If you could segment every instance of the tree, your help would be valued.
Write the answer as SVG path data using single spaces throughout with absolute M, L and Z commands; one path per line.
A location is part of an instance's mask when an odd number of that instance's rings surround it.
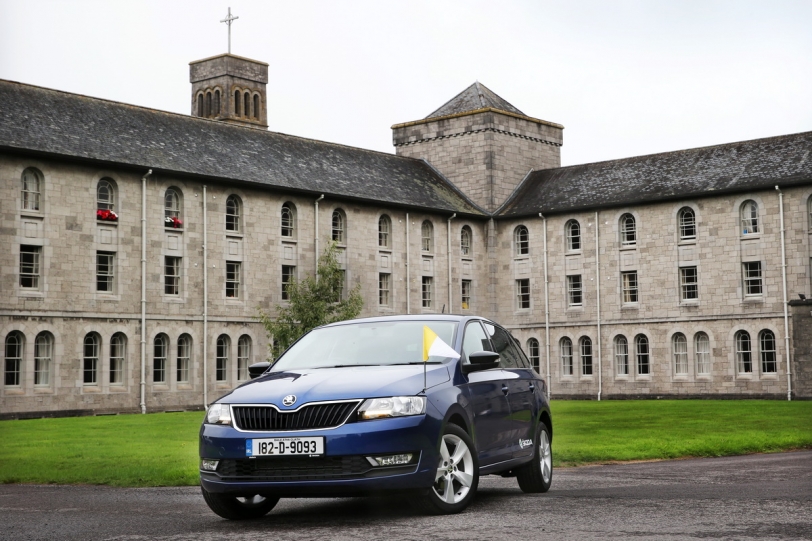
M 276 305 L 276 317 L 272 317 L 260 309 L 258 318 L 265 328 L 269 339 L 271 357 L 274 359 L 305 333 L 318 326 L 358 317 L 363 306 L 363 301 L 360 291 L 360 283 L 347 294 L 342 296 L 345 275 L 338 262 L 338 249 L 335 242 L 329 242 L 319 259 L 317 275 L 307 277 L 300 281 L 294 280 L 287 286 L 288 304 L 284 306 Z

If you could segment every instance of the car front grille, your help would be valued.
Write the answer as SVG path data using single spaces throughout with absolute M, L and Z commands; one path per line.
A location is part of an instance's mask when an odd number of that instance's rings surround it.
M 355 478 L 362 477 L 373 468 L 363 456 L 351 455 L 345 456 L 298 457 L 279 457 L 248 459 L 222 459 L 218 466 L 217 473 L 225 480 L 280 481 L 294 481 L 340 479 Z
M 278 410 L 271 406 L 233 406 L 234 418 L 237 428 L 242 430 L 265 431 L 301 430 L 331 428 L 343 424 L 361 401 L 351 401 L 306 405 L 296 411 L 286 412 Z

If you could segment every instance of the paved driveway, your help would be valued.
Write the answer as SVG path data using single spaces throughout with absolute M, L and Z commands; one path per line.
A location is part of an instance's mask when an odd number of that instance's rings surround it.
M 269 541 L 344 540 L 529 540 L 654 539 L 658 540 L 705 539 L 758 540 L 781 539 L 812 540 L 812 451 L 768 455 L 600 466 L 555 470 L 552 491 L 543 495 L 523 495 L 512 478 L 483 477 L 476 501 L 464 514 L 448 517 L 425 517 L 414 513 L 402 499 L 320 499 L 284 500 L 263 520 L 245 523 L 224 521 L 209 511 L 196 487 L 140 489 L 91 487 L 0 485 L 0 539 L 94 540 L 99 539 L 134 540 L 156 539 L 178 541 L 236 539 Z

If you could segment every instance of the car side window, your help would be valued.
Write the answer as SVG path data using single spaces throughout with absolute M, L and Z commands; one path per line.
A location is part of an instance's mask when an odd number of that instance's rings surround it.
M 486 323 L 485 326 L 489 333 L 496 352 L 500 355 L 501 366 L 504 368 L 523 368 L 523 363 L 521 359 L 521 355 L 518 351 L 511 336 L 502 328 Z
M 519 355 L 519 365 L 521 368 L 532 369 L 532 364 L 524 352 L 515 336 L 511 335 L 514 347 Z
M 481 351 L 491 351 L 491 346 L 487 336 L 478 321 L 472 321 L 466 326 L 463 341 L 463 353 L 465 356 L 465 361 L 468 362 L 467 357 L 469 355 Z

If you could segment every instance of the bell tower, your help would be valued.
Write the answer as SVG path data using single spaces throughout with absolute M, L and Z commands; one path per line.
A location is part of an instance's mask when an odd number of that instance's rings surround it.
M 192 116 L 207 118 L 238 124 L 267 128 L 266 89 L 268 78 L 268 64 L 228 53 L 196 61 L 190 62 L 190 81 L 192 85 L 191 108 Z

